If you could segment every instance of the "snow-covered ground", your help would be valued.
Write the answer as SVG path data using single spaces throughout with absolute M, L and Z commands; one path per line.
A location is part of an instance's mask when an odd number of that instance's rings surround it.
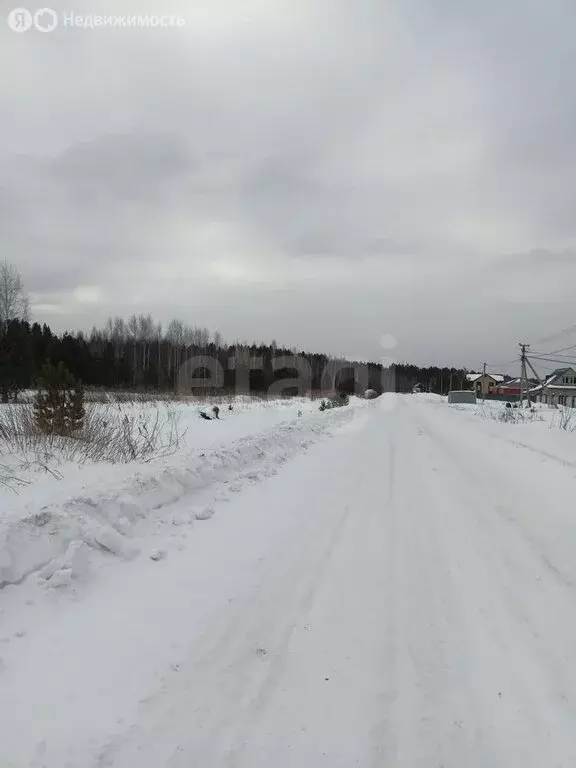
M 533 404 L 531 411 L 524 409 L 507 409 L 505 402 L 491 401 L 479 401 L 476 406 L 460 405 L 448 406 L 446 399 L 428 395 L 428 401 L 440 409 L 458 410 L 466 418 L 484 422 L 474 427 L 500 441 L 504 440 L 514 446 L 531 450 L 541 457 L 548 458 L 552 461 L 560 461 L 576 468 L 576 409 L 568 408 L 553 408 L 539 403 Z M 501 420 L 506 415 L 518 423 L 506 423 Z M 421 399 L 427 395 L 420 395 Z
M 141 476 L 107 477 L 101 488 L 88 477 L 83 493 L 99 511 L 106 496 L 115 512 L 98 512 L 100 524 L 122 540 L 129 562 L 79 536 L 89 558 L 71 552 L 77 567 L 63 562 L 55 573 L 59 589 L 39 571 L 0 591 L 0 765 L 12 768 L 186 768 L 190 767 L 365 768 L 567 768 L 576 765 L 576 542 L 576 434 L 550 429 L 545 422 L 516 425 L 486 419 L 437 398 L 389 396 L 321 414 L 312 409 L 301 418 L 246 414 L 246 423 L 271 418 L 254 429 L 220 425 L 222 441 L 139 471 Z M 73 508 L 64 508 L 54 483 L 49 501 L 61 524 Z M 39 499 L 31 498 L 15 514 L 40 512 Z M 126 529 L 118 524 L 120 503 L 126 502 Z M 96 519 L 96 513 L 83 511 L 79 520 Z
M 228 490 L 240 490 L 243 484 L 274 473 L 285 460 L 318 439 L 332 422 L 318 413 L 318 402 L 305 399 L 258 400 L 237 398 L 230 412 L 223 404 L 219 420 L 206 421 L 199 417 L 199 411 L 211 412 L 211 404 L 180 404 L 167 406 L 178 418 L 178 430 L 183 436 L 178 447 L 171 454 L 147 463 L 77 463 L 50 458 L 42 468 L 35 463 L 25 472 L 16 473 L 30 484 L 19 488 L 17 495 L 10 486 L 0 487 L 0 587 L 16 583 L 32 573 L 54 585 L 74 579 L 89 568 L 90 550 L 106 550 L 130 560 L 139 550 L 139 539 L 154 530 L 160 534 L 183 521 L 179 512 L 174 520 L 170 514 L 173 504 L 181 498 L 189 498 L 195 505 L 184 519 L 186 523 L 196 515 L 211 514 L 204 509 Z M 122 415 L 136 413 L 152 421 L 158 411 L 163 424 L 166 406 L 151 404 L 130 404 L 119 407 Z M 342 410 L 336 420 L 349 418 Z M 7 464 L 10 456 L 0 457 Z

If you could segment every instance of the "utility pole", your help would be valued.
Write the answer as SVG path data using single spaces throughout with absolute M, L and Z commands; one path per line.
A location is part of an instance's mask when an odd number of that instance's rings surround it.
M 482 386 L 483 399 L 485 402 L 486 396 L 486 374 L 487 364 L 485 361 L 483 364 L 483 375 L 482 382 L 481 386 Z
M 542 379 L 535 369 L 530 359 L 527 356 L 526 362 L 529 368 L 530 368 L 536 379 L 540 385 L 540 392 L 542 396 L 544 396 L 545 388 L 545 379 L 546 378 Z
M 520 388 L 521 406 L 524 401 L 524 390 L 526 393 L 526 397 L 529 408 L 530 406 L 530 391 L 527 370 L 527 351 L 531 346 L 525 343 L 521 343 L 519 344 L 521 352 L 520 358 L 521 362 L 521 384 Z

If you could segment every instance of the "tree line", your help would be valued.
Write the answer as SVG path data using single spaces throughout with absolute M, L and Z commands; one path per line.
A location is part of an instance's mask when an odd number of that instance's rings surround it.
M 244 376 L 243 390 L 255 393 L 267 392 L 274 384 L 300 376 L 312 391 L 343 391 L 351 393 L 363 387 L 383 391 L 409 392 L 417 384 L 430 391 L 444 395 L 449 389 L 466 386 L 465 370 L 399 364 L 384 368 L 378 363 L 353 362 L 321 354 L 279 347 L 275 344 L 226 344 L 218 333 L 212 335 L 205 329 L 189 329 L 174 320 L 164 334 L 147 316 L 124 322 L 117 318 L 109 321 L 103 329 L 95 329 L 87 336 L 83 332 L 55 334 L 47 324 L 31 323 L 26 320 L 11 320 L 0 329 L 0 391 L 4 402 L 17 397 L 19 391 L 34 387 L 40 376 L 42 367 L 49 361 L 56 365 L 60 363 L 87 388 L 140 391 L 211 391 L 216 388 L 228 391 L 239 390 L 240 375 Z M 219 381 L 214 374 L 214 364 L 221 370 Z M 289 386 L 285 394 L 294 394 Z
M 101 329 L 94 327 L 90 333 L 76 332 L 54 333 L 48 325 L 31 322 L 28 305 L 18 273 L 8 265 L 0 265 L 0 395 L 3 402 L 17 399 L 19 391 L 36 387 L 45 363 L 60 364 L 87 388 L 118 390 L 193 393 L 222 391 L 260 393 L 296 394 L 304 391 L 361 393 L 367 388 L 382 391 L 410 392 L 416 383 L 431 392 L 444 393 L 452 386 L 459 388 L 466 385 L 466 371 L 453 368 L 424 368 L 413 365 L 399 364 L 383 368 L 382 364 L 363 361 L 354 362 L 318 353 L 280 347 L 275 343 L 226 343 L 219 332 L 210 333 L 206 328 L 189 326 L 174 318 L 165 328 L 148 314 L 134 315 L 127 320 L 120 317 L 110 318 Z

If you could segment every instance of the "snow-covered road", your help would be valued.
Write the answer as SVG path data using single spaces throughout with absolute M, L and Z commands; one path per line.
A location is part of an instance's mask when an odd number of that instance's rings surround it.
M 157 563 L 143 557 L 129 564 L 114 562 L 74 599 L 60 595 L 25 609 L 35 614 L 29 633 L 8 647 L 3 671 L 0 662 L 0 765 L 4 768 L 232 768 L 351 768 L 574 768 L 576 758 L 576 468 L 488 433 L 457 411 L 413 397 L 388 396 L 360 407 L 332 438 L 291 459 L 276 476 L 246 487 L 210 520 L 198 525 L 184 547 Z

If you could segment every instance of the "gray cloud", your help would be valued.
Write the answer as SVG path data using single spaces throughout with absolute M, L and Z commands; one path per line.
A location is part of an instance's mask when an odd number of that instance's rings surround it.
M 55 184 L 67 190 L 71 196 L 86 193 L 93 196 L 79 201 L 88 204 L 98 203 L 104 197 L 115 203 L 123 201 L 151 204 L 160 202 L 164 190 L 182 174 L 191 172 L 190 162 L 184 142 L 178 135 L 148 134 L 102 135 L 91 141 L 73 144 L 49 164 L 48 171 Z
M 255 0 L 241 4 L 220 0 L 194 6 L 182 0 L 169 0 L 161 13 L 182 15 L 188 24 L 179 29 L 58 29 L 49 35 L 15 34 L 0 26 L 0 45 L 14 65 L 0 74 L 3 141 L 0 151 L 0 233 L 6 257 L 20 268 L 36 304 L 36 316 L 59 327 L 89 327 L 110 313 L 153 312 L 161 321 L 179 313 L 185 321 L 219 328 L 228 338 L 272 338 L 291 344 L 378 358 L 382 333 L 397 337 L 399 358 L 477 365 L 487 357 L 510 358 L 519 336 L 571 325 L 573 310 L 576 168 L 575 50 L 571 37 L 576 9 L 567 3 L 550 6 L 531 0 L 485 3 L 409 0 L 404 3 Z M 74 4 L 74 13 L 159 14 L 157 2 L 83 0 Z M 53 0 L 52 7 L 68 12 L 66 0 Z

